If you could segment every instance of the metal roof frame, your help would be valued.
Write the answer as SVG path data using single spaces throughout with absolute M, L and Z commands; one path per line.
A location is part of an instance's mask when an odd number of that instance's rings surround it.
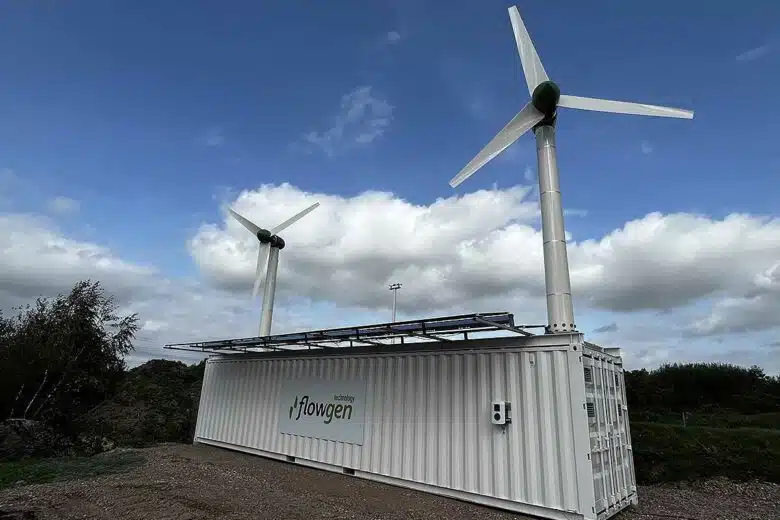
M 515 325 L 513 314 L 506 312 L 494 312 L 450 316 L 359 326 L 290 333 L 277 335 L 185 343 L 165 344 L 165 349 L 190 351 L 219 354 L 276 351 L 291 351 L 313 349 L 339 349 L 363 347 L 367 345 L 379 347 L 391 346 L 398 338 L 403 346 L 406 339 L 415 339 L 414 344 L 437 342 L 444 343 L 469 338 L 469 333 L 506 331 L 525 336 L 534 336 L 527 329 L 547 327 L 543 325 Z

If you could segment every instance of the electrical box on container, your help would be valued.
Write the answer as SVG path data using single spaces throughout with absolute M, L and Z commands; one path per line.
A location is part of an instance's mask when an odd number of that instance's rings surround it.
M 510 407 L 510 403 L 506 401 L 493 401 L 492 403 L 491 420 L 493 424 L 499 425 L 503 425 L 507 424 L 511 422 L 511 418 L 509 417 Z

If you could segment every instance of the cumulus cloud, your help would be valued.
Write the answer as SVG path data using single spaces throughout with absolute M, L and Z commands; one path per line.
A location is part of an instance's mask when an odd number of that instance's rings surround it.
M 63 215 L 75 213 L 79 210 L 80 206 L 79 202 L 71 198 L 63 196 L 58 196 L 48 201 L 48 210 L 53 213 Z
M 573 282 L 580 284 L 578 293 L 586 296 L 592 306 L 615 311 L 630 311 L 648 309 L 662 310 L 684 306 L 702 298 L 742 294 L 756 276 L 775 264 L 780 256 L 780 220 L 734 213 L 719 221 L 702 215 L 651 213 L 640 219 L 629 222 L 623 227 L 598 240 L 587 240 L 573 245 L 571 255 L 575 273 L 582 275 Z
M 768 54 L 772 47 L 771 44 L 768 43 L 763 45 L 753 48 L 741 53 L 736 57 L 736 62 L 748 62 L 757 60 L 763 57 Z
M 385 192 L 367 192 L 349 199 L 331 195 L 304 193 L 287 184 L 278 187 L 268 186 L 254 192 L 242 191 L 233 207 L 261 226 L 272 226 L 315 201 L 321 204 L 317 210 L 287 230 L 283 237 L 289 245 L 281 254 L 278 291 L 372 309 L 383 304 L 385 286 L 392 278 L 404 281 L 404 309 L 410 312 L 448 308 L 462 299 L 464 289 L 474 298 L 495 295 L 505 284 L 501 270 L 514 269 L 511 258 L 495 259 L 499 271 L 471 281 L 468 274 L 488 262 L 495 239 L 493 233 L 506 225 L 536 219 L 536 204 L 524 202 L 528 188 L 481 191 L 463 196 L 440 199 L 428 206 L 414 205 Z M 224 223 L 204 225 L 189 244 L 191 254 L 204 274 L 226 289 L 241 290 L 251 284 L 257 241 L 225 213 Z M 540 264 L 527 267 L 541 278 Z M 536 246 L 529 254 L 540 255 Z
M 443 310 L 468 301 L 474 305 L 491 298 L 541 298 L 545 292 L 537 202 L 530 200 L 528 188 L 493 189 L 438 200 L 427 206 L 415 205 L 387 193 L 369 192 L 350 198 L 302 192 L 288 185 L 241 192 L 234 207 L 262 225 L 273 225 L 317 199 L 322 204 L 318 211 L 295 225 L 284 237 L 290 246 L 282 252 L 279 291 L 338 304 L 375 308 L 381 304 L 385 285 L 391 281 L 404 282 L 404 297 L 398 305 L 408 312 Z M 772 327 L 772 300 L 753 288 L 761 280 L 765 287 L 775 287 L 769 271 L 780 257 L 780 220 L 735 213 L 719 220 L 700 215 L 652 213 L 628 223 L 601 238 L 568 241 L 574 295 L 580 306 L 613 312 L 666 311 L 717 298 L 741 298 L 741 306 L 752 305 L 762 310 L 736 320 L 748 327 Z M 203 225 L 189 244 L 190 252 L 204 274 L 218 286 L 232 291 L 251 287 L 256 240 L 225 215 L 223 222 Z M 700 330 L 715 333 L 725 329 L 701 326 Z M 718 303 L 710 311 L 718 315 Z
M 121 315 L 138 313 L 140 329 L 136 335 L 135 350 L 127 361 L 133 366 L 152 358 L 164 357 L 192 361 L 202 359 L 203 355 L 163 350 L 163 344 L 257 335 L 260 311 L 259 302 L 250 300 L 248 291 L 244 294 L 233 294 L 197 281 L 167 279 L 154 268 L 125 261 L 98 244 L 74 240 L 66 237 L 47 218 L 25 215 L 0 215 L 0 310 L 13 315 L 12 308 L 30 303 L 37 297 L 51 297 L 69 292 L 76 281 L 90 279 L 100 281 L 107 293 L 115 296 Z M 277 309 L 274 316 L 274 332 L 289 332 L 304 329 L 329 327 L 337 313 L 308 302 L 295 302 Z M 358 316 L 370 323 L 375 316 Z
M 323 131 L 310 131 L 303 138 L 306 150 L 320 150 L 328 156 L 332 157 L 342 150 L 370 144 L 382 136 L 387 130 L 392 120 L 393 106 L 386 100 L 380 96 L 369 86 L 359 86 L 342 97 L 339 111 L 332 119 L 330 127 Z
M 751 283 L 745 285 L 744 294 L 740 296 L 728 296 L 716 301 L 710 313 L 704 318 L 693 323 L 689 328 L 688 332 L 694 335 L 707 335 L 729 333 L 741 333 L 751 331 L 769 329 L 780 326 L 780 260 L 770 268 L 756 275 Z
M 162 349 L 165 344 L 251 336 L 257 335 L 260 312 L 260 300 L 251 301 L 251 286 L 240 291 L 230 292 L 196 280 L 170 279 L 153 267 L 125 261 L 107 248 L 95 243 L 71 239 L 64 235 L 49 218 L 24 214 L 0 214 L 0 310 L 12 315 L 14 307 L 31 303 L 38 297 L 54 297 L 68 292 L 77 281 L 89 279 L 100 281 L 107 293 L 115 297 L 122 315 L 138 313 L 140 329 L 136 335 L 135 350 L 127 360 L 130 365 L 136 365 L 152 358 L 180 359 L 190 363 L 204 358 L 202 354 Z M 284 300 L 275 308 L 273 330 L 277 333 L 389 321 L 389 313 L 374 313 L 352 309 L 350 313 L 328 302 L 312 302 L 305 299 Z
M 75 281 L 89 278 L 103 281 L 112 285 L 122 299 L 130 298 L 156 270 L 152 267 L 136 265 L 126 262 L 114 255 L 107 249 L 95 244 L 73 240 L 63 236 L 53 223 L 44 218 L 21 214 L 0 215 L 0 294 L 0 301 L 25 300 L 44 294 L 50 294 L 69 290 Z

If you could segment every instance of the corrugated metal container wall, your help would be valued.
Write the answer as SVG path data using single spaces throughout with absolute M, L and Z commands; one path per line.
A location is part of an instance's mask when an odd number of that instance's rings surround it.
M 563 344 L 558 347 L 404 353 L 369 355 L 240 359 L 211 358 L 206 367 L 195 440 L 339 471 L 343 470 L 359 476 L 549 518 L 595 518 L 594 476 L 591 466 L 582 351 Z M 363 379 L 366 384 L 362 445 L 290 434 L 280 432 L 280 411 L 284 405 L 281 395 L 284 380 L 315 377 L 327 380 Z M 491 401 L 504 400 L 510 403 L 511 424 L 504 427 L 491 424 Z
M 620 358 L 604 354 L 596 350 L 586 348 L 583 362 L 593 475 L 597 514 L 604 516 L 609 516 L 637 500 L 636 486 L 623 369 L 620 363 Z

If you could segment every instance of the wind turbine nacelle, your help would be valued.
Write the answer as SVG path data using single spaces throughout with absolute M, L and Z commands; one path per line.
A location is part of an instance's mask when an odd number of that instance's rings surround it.
M 261 243 L 263 244 L 267 244 L 271 242 L 272 235 L 271 235 L 270 231 L 261 228 L 257 231 L 256 236 Z
M 285 246 L 285 241 L 280 237 L 276 235 L 272 235 L 274 236 L 271 236 L 270 241 L 271 247 L 274 247 L 280 250 L 284 248 Z
M 541 83 L 534 89 L 531 102 L 534 107 L 548 118 L 552 118 L 555 114 L 561 94 L 559 87 L 553 82 L 548 80 Z

